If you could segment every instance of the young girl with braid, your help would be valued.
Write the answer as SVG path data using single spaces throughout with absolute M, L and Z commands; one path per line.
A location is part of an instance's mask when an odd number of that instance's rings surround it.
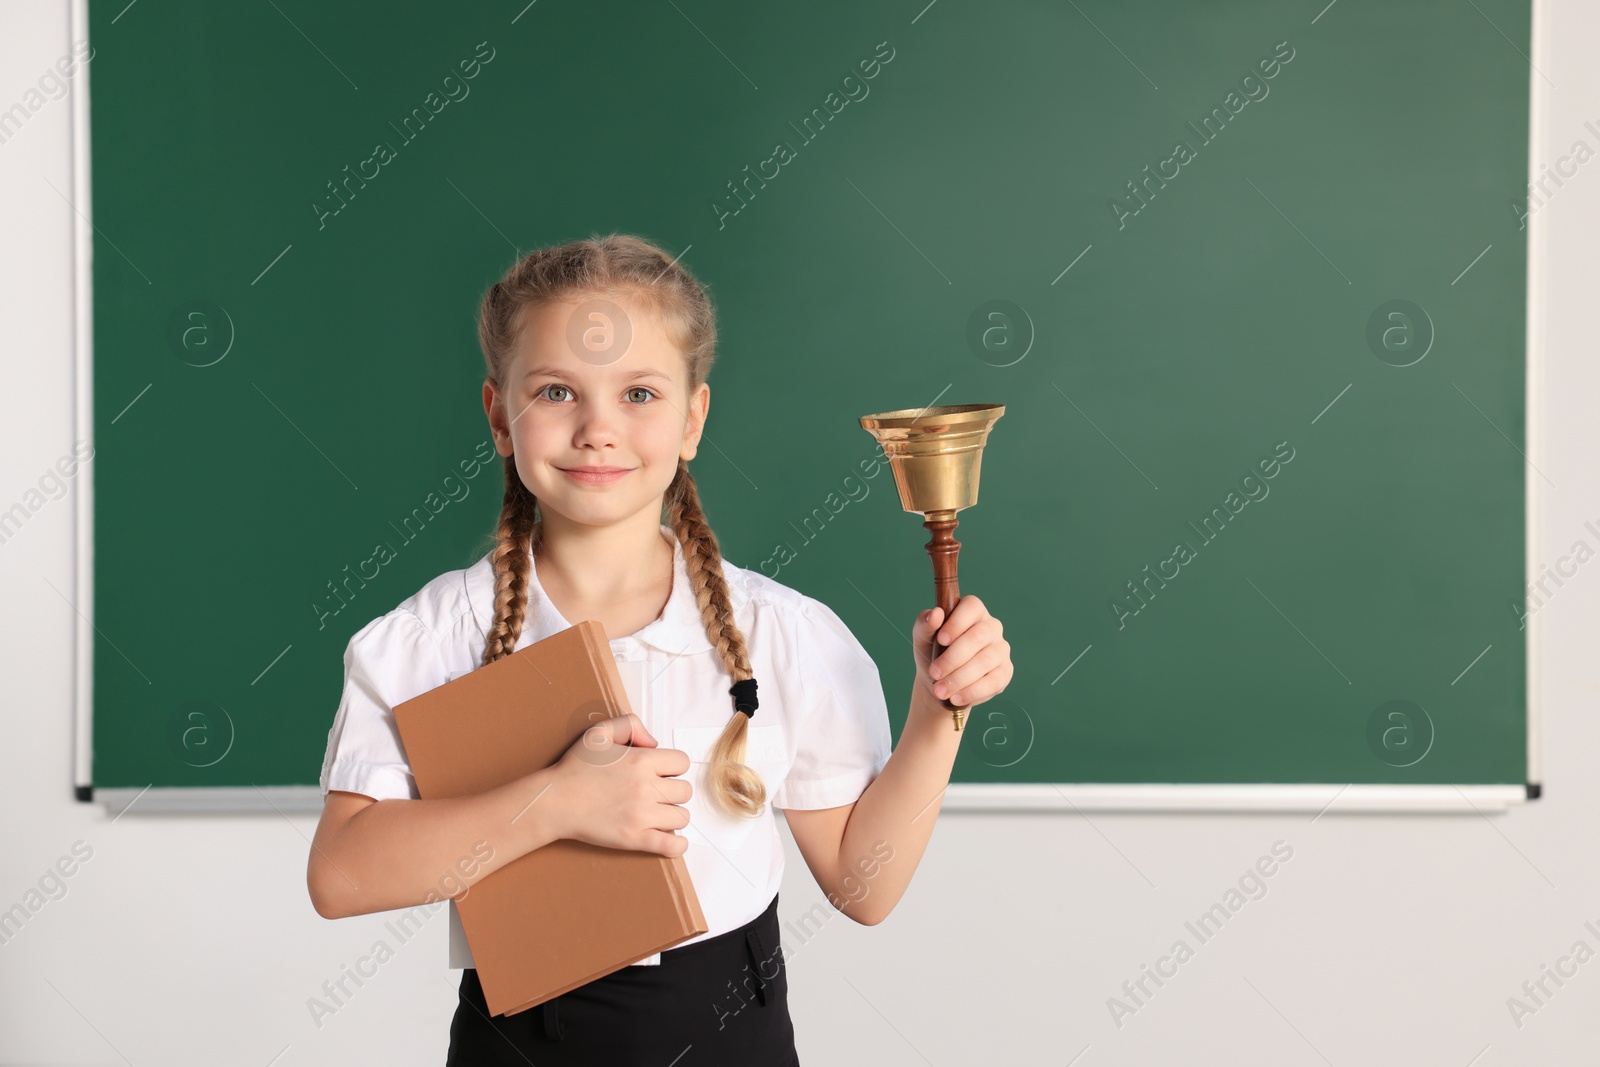
M 716 329 L 705 290 L 675 258 L 638 237 L 612 235 L 530 252 L 483 296 L 478 332 L 488 371 L 482 396 L 506 483 L 494 547 L 473 566 L 439 576 L 349 640 L 345 684 L 320 776 L 326 803 L 310 856 L 307 881 L 317 912 L 332 919 L 451 899 L 452 965 L 464 968 L 449 1043 L 448 1064 L 769 1065 L 798 1064 L 776 908 L 785 855 L 772 809 L 780 808 L 804 860 L 833 908 L 865 926 L 883 921 L 904 894 L 932 833 L 936 814 L 962 736 L 941 698 L 976 707 L 1006 688 L 1013 670 L 1000 624 L 974 595 L 961 598 L 947 620 L 937 607 L 917 614 L 910 631 L 915 677 L 908 717 L 894 750 L 877 666 L 836 613 L 818 600 L 722 558 L 689 469 L 705 437 Z M 491 1017 L 453 910 L 474 882 L 526 853 L 563 838 L 684 858 L 709 926 L 708 932 L 512 1017 Z M 554 766 L 476 796 L 420 801 L 391 714 L 393 706 L 589 618 L 603 623 L 634 713 L 594 724 Z M 943 647 L 930 666 L 924 652 L 936 635 Z M 753 495 L 724 506 L 759 507 Z

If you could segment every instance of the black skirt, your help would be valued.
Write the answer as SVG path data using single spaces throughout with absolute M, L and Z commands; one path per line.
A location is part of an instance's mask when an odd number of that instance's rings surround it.
M 494 1065 L 561 1067 L 568 1065 L 711 1067 L 758 1064 L 764 1067 L 799 1067 L 788 1003 L 787 973 L 781 947 L 776 894 L 764 913 L 740 928 L 683 947 L 662 951 L 660 965 L 626 967 L 527 1010 L 508 1016 L 490 1016 L 476 969 L 463 970 L 457 1009 L 451 1025 L 447 1067 L 490 1067 Z

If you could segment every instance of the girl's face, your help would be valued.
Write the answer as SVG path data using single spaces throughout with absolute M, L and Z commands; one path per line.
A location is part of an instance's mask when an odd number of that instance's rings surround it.
M 491 381 L 484 384 L 484 402 L 500 455 L 515 455 L 516 468 L 525 486 L 549 509 L 575 522 L 606 526 L 650 508 L 655 515 L 680 461 L 694 458 L 709 406 L 709 384 L 703 383 L 690 395 L 685 358 L 669 338 L 658 316 L 629 296 L 584 295 L 529 309 L 506 374 L 503 396 Z M 614 476 L 584 478 L 570 473 L 592 468 L 617 470 Z

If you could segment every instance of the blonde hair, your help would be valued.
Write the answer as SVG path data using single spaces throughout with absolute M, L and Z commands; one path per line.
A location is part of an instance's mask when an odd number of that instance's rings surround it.
M 528 309 L 580 295 L 627 294 L 658 315 L 686 362 L 690 395 L 708 378 L 714 358 L 716 332 L 713 307 L 703 287 L 686 269 L 654 244 L 633 235 L 593 235 L 588 239 L 534 251 L 521 258 L 483 295 L 477 329 L 490 380 L 504 403 L 507 370 Z M 662 497 L 668 524 L 681 544 L 688 577 L 708 638 L 734 683 L 753 678 L 745 638 L 735 623 L 718 543 L 702 511 L 696 486 L 686 463 L 680 459 L 675 476 Z M 518 476 L 513 455 L 504 458 L 505 484 L 503 504 L 490 557 L 495 577 L 494 616 L 481 662 L 484 666 L 513 652 L 527 616 L 531 560 L 544 532 L 536 498 Z M 768 794 L 758 774 L 744 763 L 749 717 L 736 709 L 711 750 L 706 782 L 712 801 L 730 815 L 759 816 Z

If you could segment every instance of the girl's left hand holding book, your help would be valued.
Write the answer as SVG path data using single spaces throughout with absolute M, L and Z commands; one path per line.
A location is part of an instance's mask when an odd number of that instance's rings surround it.
M 935 607 L 918 615 L 912 634 L 918 686 L 940 701 L 948 697 L 957 706 L 977 706 L 1005 690 L 1014 673 L 1009 643 L 1003 639 L 1001 623 L 975 595 L 961 596 L 947 621 L 941 608 Z M 935 633 L 941 649 L 930 663 L 927 656 Z

